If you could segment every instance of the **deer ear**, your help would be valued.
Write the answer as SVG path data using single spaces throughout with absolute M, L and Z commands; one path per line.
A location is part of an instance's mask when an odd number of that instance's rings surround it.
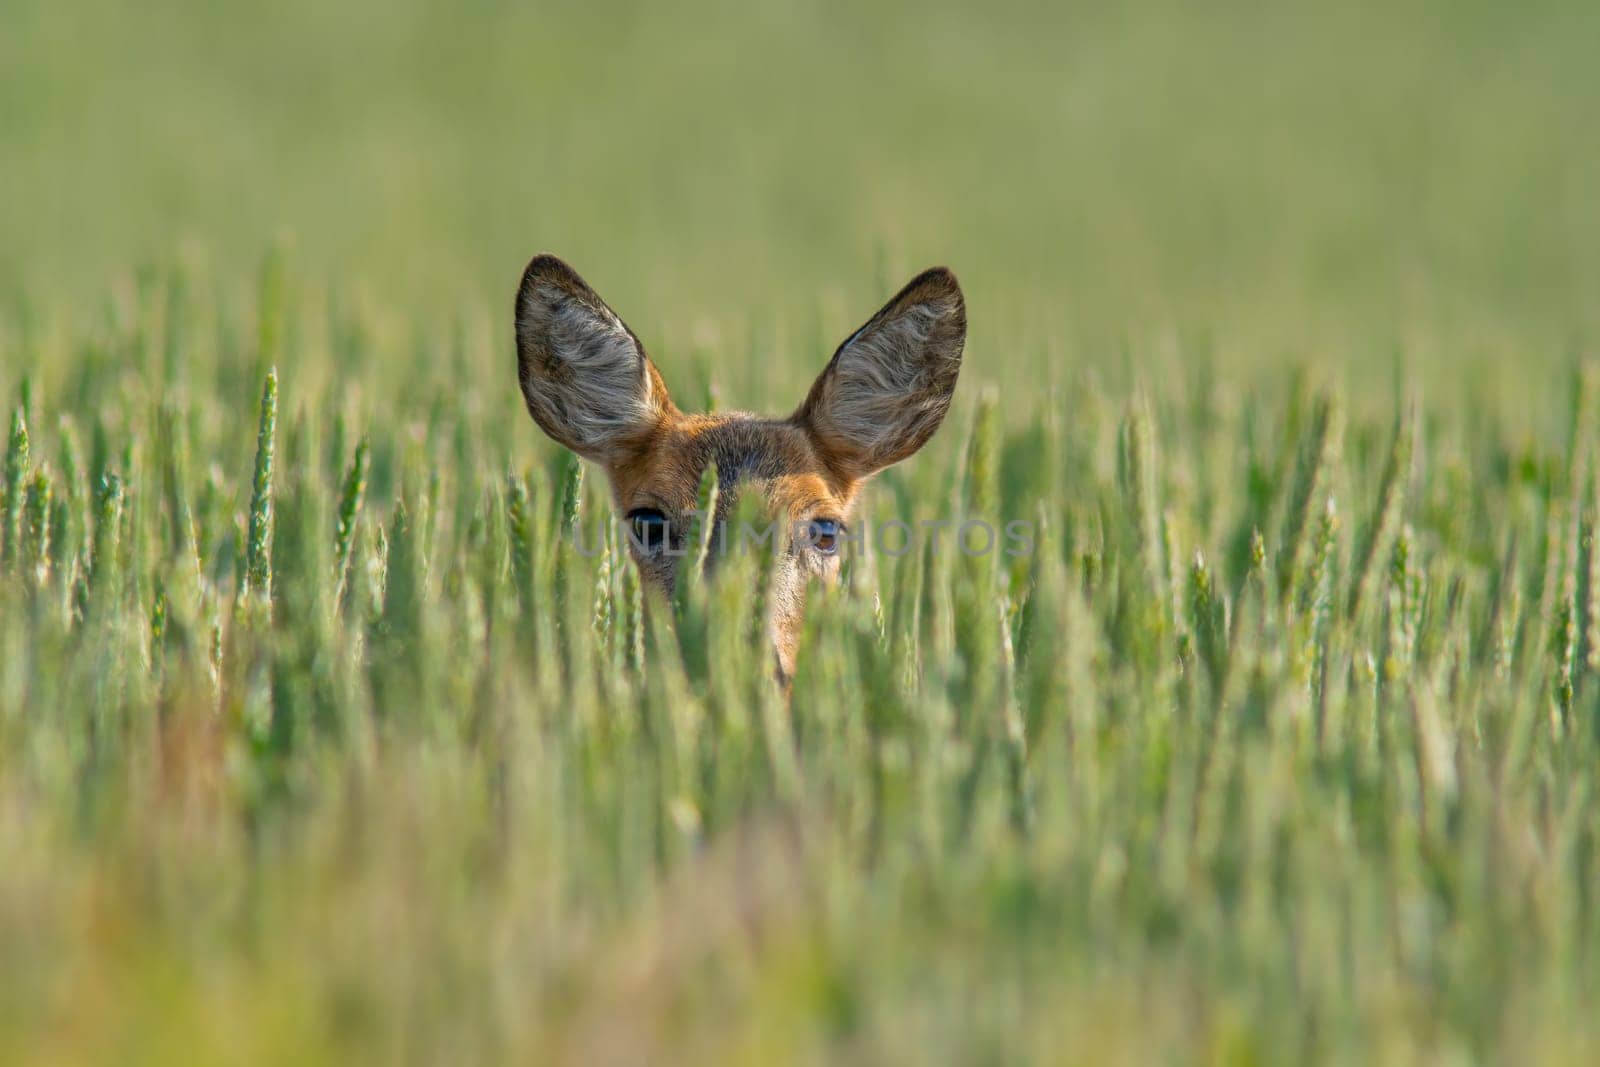
M 949 408 L 959 373 L 966 334 L 965 300 L 953 272 L 940 266 L 921 273 L 838 348 L 795 416 L 829 464 L 846 477 L 860 479 L 909 456 L 921 448 L 937 429 Z
M 516 297 L 516 330 L 520 386 L 530 415 L 547 435 L 585 458 L 607 462 L 655 428 L 671 405 L 664 384 L 634 334 L 573 269 L 557 257 L 540 254 L 527 265 Z

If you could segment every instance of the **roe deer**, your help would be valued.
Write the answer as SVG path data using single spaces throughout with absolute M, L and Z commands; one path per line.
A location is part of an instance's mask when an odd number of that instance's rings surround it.
M 966 331 L 964 298 L 954 275 L 943 267 L 923 271 L 839 347 L 795 413 L 775 420 L 742 413 L 685 414 L 676 407 L 636 335 L 572 268 L 555 256 L 539 255 L 526 266 L 515 302 L 520 387 L 533 420 L 553 440 L 605 468 L 616 508 L 630 523 L 629 547 L 647 589 L 670 594 L 703 472 L 714 463 L 718 487 L 715 522 L 726 524 L 740 495 L 754 493 L 782 531 L 768 588 L 767 626 L 780 685 L 787 686 L 793 672 L 807 586 L 811 579 L 836 581 L 845 526 L 859 489 L 870 475 L 917 452 L 936 431 L 949 408 L 961 364 Z

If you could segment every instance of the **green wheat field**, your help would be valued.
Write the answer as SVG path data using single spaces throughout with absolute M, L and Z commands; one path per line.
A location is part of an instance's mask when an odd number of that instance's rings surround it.
M 0 1063 L 1595 1063 L 1600 1050 L 1600 51 L 1600 7 L 1584 1 L 1068 6 L 1034 0 L 647 4 L 285 0 L 272 4 L 10 0 L 0 46 Z M 776 693 L 758 633 L 759 560 L 651 603 L 614 538 L 592 559 L 571 547 L 609 519 L 605 480 L 539 434 L 516 391 L 511 298 L 535 251 L 566 257 L 637 331 L 682 407 L 788 412 L 841 340 L 921 267 L 947 262 L 963 280 L 971 328 L 955 408 L 930 446 L 868 487 L 860 520 L 1023 519 L 1037 530 L 1032 555 L 850 554 L 839 588 L 814 597 L 791 700 Z

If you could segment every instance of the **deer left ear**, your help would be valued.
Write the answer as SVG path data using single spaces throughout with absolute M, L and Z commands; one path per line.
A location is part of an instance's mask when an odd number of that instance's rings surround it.
M 965 298 L 952 271 L 938 266 L 919 275 L 838 348 L 793 419 L 805 428 L 826 461 L 845 477 L 860 479 L 910 456 L 922 447 L 938 428 L 948 410 L 958 378 L 966 335 Z
M 569 265 L 550 254 L 533 258 L 524 272 L 516 300 L 516 331 L 520 385 L 530 415 L 550 437 L 586 458 L 607 463 L 650 432 L 672 410 L 665 386 L 633 332 Z

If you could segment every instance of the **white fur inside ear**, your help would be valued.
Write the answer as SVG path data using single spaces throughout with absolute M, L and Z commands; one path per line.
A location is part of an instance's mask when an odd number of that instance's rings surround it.
M 875 328 L 862 330 L 846 345 L 836 369 L 828 413 L 836 429 L 870 451 L 877 452 L 923 418 L 936 412 L 941 418 L 950 401 L 950 394 L 936 387 L 959 366 L 960 349 L 931 343 L 937 325 L 947 309 L 932 302 L 912 307 L 898 317 Z
M 517 320 L 522 387 L 531 414 L 548 434 L 582 454 L 600 454 L 618 441 L 649 425 L 658 411 L 643 351 L 617 315 L 602 304 L 585 301 L 556 283 L 542 281 L 531 286 L 519 304 Z
M 809 423 L 826 449 L 858 477 L 904 459 L 921 447 L 938 427 L 949 408 L 959 372 L 965 336 L 965 315 L 959 294 L 932 296 L 879 316 L 855 333 L 841 348 L 820 381 L 817 393 L 807 405 Z

